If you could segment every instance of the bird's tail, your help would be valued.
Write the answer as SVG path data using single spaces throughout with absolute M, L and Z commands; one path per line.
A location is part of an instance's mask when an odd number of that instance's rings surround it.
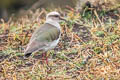
M 24 55 L 25 57 L 29 57 L 32 53 L 25 53 Z

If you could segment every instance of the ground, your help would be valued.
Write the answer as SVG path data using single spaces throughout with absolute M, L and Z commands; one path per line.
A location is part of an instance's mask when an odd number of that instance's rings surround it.
M 61 24 L 61 30 L 62 32 L 61 39 L 58 45 L 55 49 L 56 50 L 50 50 L 48 53 L 48 64 L 44 63 L 43 63 L 40 52 L 34 54 L 30 57 L 26 59 L 24 57 L 23 59 L 24 51 L 24 50 L 34 30 L 42 24 L 44 23 L 46 13 L 50 11 L 42 10 L 43 11 L 36 10 L 36 12 L 30 12 L 30 14 L 17 19 L 17 20 L 12 17 L 11 18 L 6 24 L 3 19 L 0 25 L 0 76 L 0 80 L 119 80 L 120 78 L 120 24 L 120 15 L 115 11 L 113 11 L 111 15 L 107 13 L 104 12 L 90 11 L 83 13 L 79 13 L 74 11 L 68 10 L 64 11 L 66 12 L 61 12 L 65 17 L 67 20 L 67 22 L 63 22 L 59 24 Z

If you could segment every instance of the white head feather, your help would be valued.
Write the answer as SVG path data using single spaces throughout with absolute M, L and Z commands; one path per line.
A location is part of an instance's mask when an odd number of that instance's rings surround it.
M 46 17 L 46 21 L 49 17 L 49 16 L 54 15 L 59 15 L 60 17 L 60 14 L 58 12 L 54 11 L 49 13 L 48 13 Z
M 51 24 L 60 29 L 60 27 L 59 22 L 62 21 L 58 18 L 60 17 L 60 14 L 58 12 L 54 11 L 49 13 L 48 13 L 46 17 L 46 22 L 44 23 L 48 23 Z M 59 16 L 59 17 L 55 17 L 55 15 Z M 52 17 L 51 18 L 51 16 L 52 16 Z

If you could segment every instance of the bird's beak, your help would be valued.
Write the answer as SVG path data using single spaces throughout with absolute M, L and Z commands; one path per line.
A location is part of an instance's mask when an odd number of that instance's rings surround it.
M 61 17 L 58 18 L 63 21 L 67 21 L 65 18 Z

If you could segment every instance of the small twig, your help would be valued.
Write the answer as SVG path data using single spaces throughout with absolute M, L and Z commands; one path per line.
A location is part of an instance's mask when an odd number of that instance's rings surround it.
M 71 7 L 67 5 L 66 8 L 70 9 L 69 10 L 74 12 L 75 11 L 74 8 Z
M 94 10 L 94 13 L 98 20 L 101 26 L 102 26 L 102 23 L 98 15 L 96 10 Z
M 80 41 L 85 45 L 84 41 L 81 39 L 80 38 L 80 37 L 75 34 L 73 34 L 74 37 Z
M 73 41 L 73 33 L 71 33 L 71 40 L 69 44 L 70 47 Z

